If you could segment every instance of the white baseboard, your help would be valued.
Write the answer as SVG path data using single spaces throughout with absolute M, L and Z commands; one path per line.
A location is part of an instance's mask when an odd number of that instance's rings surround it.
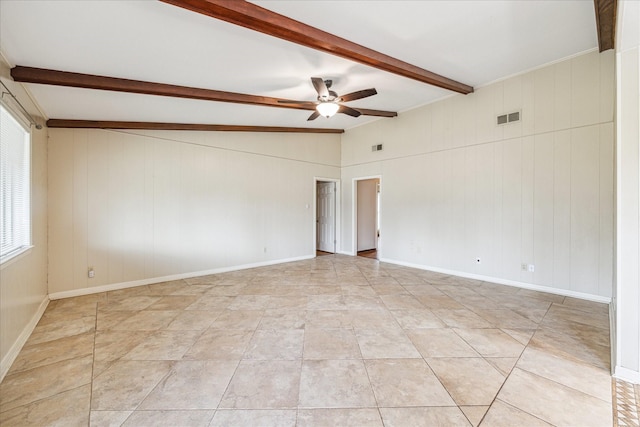
M 636 384 L 640 384 L 640 372 L 631 370 L 617 365 L 614 369 L 613 377 L 624 381 Z
M 314 258 L 316 254 L 284 259 L 274 260 L 219 268 L 215 269 L 164 276 L 111 284 L 93 287 L 51 293 L 48 297 L 52 300 L 74 297 L 116 290 L 151 284 L 174 280 L 178 280 L 206 275 L 222 273 L 285 263 L 310 259 Z
M 611 303 L 611 298 L 568 290 L 521 282 L 512 280 L 481 275 L 465 272 L 445 269 L 423 265 L 410 263 L 389 259 L 380 259 L 380 261 L 388 263 L 424 270 L 450 275 L 489 282 L 526 289 L 565 296 L 607 304 Z
M 46 309 L 50 300 L 46 295 L 29 322 L 22 331 L 5 356 L 0 362 L 0 382 L 2 381 L 24 345 L 40 320 Z

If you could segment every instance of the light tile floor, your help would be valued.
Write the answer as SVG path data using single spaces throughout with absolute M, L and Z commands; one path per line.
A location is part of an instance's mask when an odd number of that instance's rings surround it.
M 544 426 L 607 426 L 613 423 L 610 362 L 608 306 L 601 304 L 391 265 L 367 258 L 332 255 L 305 261 L 164 283 L 50 302 L 46 312 L 0 386 L 0 426 L 121 426 Z

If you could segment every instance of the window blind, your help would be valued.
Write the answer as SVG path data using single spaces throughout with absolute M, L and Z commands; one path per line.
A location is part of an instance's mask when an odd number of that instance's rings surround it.
M 31 200 L 30 171 L 30 132 L 0 103 L 0 262 L 4 261 L 31 245 L 31 221 L 30 204 Z

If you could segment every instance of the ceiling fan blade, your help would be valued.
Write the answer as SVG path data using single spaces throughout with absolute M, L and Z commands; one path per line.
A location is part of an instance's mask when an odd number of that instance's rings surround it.
M 367 89 L 354 92 L 341 96 L 341 102 L 347 102 L 372 96 L 377 94 L 377 92 L 375 88 L 370 88 L 372 89 Z
M 320 116 L 320 113 L 318 111 L 314 111 L 308 118 L 307 121 L 311 121 L 314 120 Z
M 358 117 L 362 114 L 358 110 L 342 105 L 341 104 L 337 112 L 349 115 L 353 117 Z
M 322 78 L 316 77 L 312 77 L 311 80 L 315 89 L 320 97 L 324 98 L 328 98 L 330 94 L 328 89 Z
M 299 101 L 284 99 L 278 99 L 277 103 L 288 104 L 298 104 L 305 105 L 309 102 L 307 101 Z

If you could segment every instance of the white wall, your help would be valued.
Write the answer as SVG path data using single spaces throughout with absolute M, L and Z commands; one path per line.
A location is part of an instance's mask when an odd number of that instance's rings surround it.
M 127 132 L 119 131 L 52 129 L 50 133 L 49 180 L 49 293 L 55 298 L 151 281 L 168 277 L 311 256 L 315 255 L 313 203 L 315 176 L 339 178 L 340 135 L 221 133 L 193 132 Z M 95 278 L 89 279 L 86 272 L 89 267 L 95 268 Z
M 47 129 L 37 130 L 32 126 L 32 240 L 33 248 L 28 252 L 0 266 L 0 382 L 41 316 L 48 302 L 47 289 Z M 0 76 L 3 81 L 31 113 L 37 114 L 29 99 L 20 86 L 13 83 L 8 76 L 8 65 L 0 59 Z
M 617 44 L 617 156 L 616 160 L 617 178 L 617 217 L 616 280 L 615 326 L 616 352 L 614 373 L 617 377 L 640 384 L 640 190 L 640 5 L 634 1 L 620 1 L 619 6 Z
M 433 104 L 401 114 L 398 118 L 381 120 L 346 132 L 342 137 L 343 219 L 342 248 L 352 247 L 351 180 L 361 176 L 382 175 L 381 226 L 384 242 L 378 257 L 384 260 L 490 279 L 507 283 L 545 287 L 557 292 L 605 301 L 612 296 L 613 255 L 614 79 L 614 53 L 609 51 L 602 54 L 591 52 L 480 88 L 472 95 L 457 95 Z M 521 110 L 522 121 L 504 126 L 496 126 L 496 115 Z M 371 152 L 370 145 L 384 143 L 384 151 Z M 535 272 L 521 271 L 522 263 L 535 265 Z

